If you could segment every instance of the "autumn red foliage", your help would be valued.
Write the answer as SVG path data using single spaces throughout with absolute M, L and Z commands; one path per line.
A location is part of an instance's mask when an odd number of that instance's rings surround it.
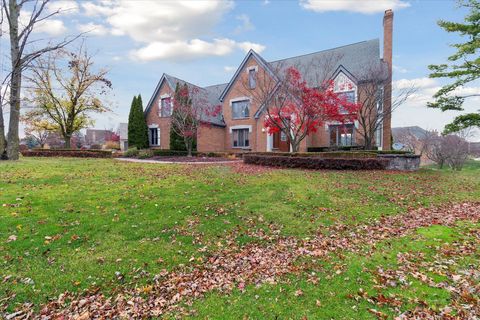
M 359 104 L 349 102 L 345 97 L 333 91 L 333 81 L 327 81 L 319 87 L 310 87 L 295 67 L 288 67 L 285 72 L 284 78 L 273 96 L 271 100 L 271 104 L 267 109 L 267 114 L 265 118 L 264 125 L 270 135 L 282 131 L 288 136 L 294 152 L 298 151 L 299 144 L 306 136 L 317 131 L 319 127 L 323 125 L 328 121 L 341 123 L 352 122 L 356 119 L 359 108 Z

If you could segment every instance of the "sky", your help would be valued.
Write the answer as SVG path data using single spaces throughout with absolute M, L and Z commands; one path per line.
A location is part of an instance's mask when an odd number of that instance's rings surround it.
M 78 0 L 52 0 L 48 10 L 61 9 L 61 14 L 54 16 L 35 29 L 34 37 L 53 41 L 85 31 L 87 49 L 95 56 L 95 68 L 108 68 L 113 87 L 110 97 L 112 112 L 94 116 L 96 128 L 117 128 L 119 122 L 126 122 L 133 95 L 141 94 L 145 105 L 149 100 L 163 72 L 202 86 L 229 82 L 246 53 L 251 47 L 269 61 L 305 54 L 374 38 L 384 39 L 382 22 L 384 10 L 394 9 L 393 47 L 394 87 L 400 88 L 414 84 L 418 90 L 414 96 L 396 110 L 392 117 L 392 127 L 417 125 L 427 129 L 440 130 L 456 116 L 459 112 L 443 112 L 427 108 L 426 104 L 445 81 L 429 78 L 428 65 L 444 63 L 455 50 L 449 45 L 463 41 L 458 35 L 448 34 L 436 24 L 438 20 L 462 21 L 467 11 L 459 7 L 457 1 L 441 0 L 294 0 L 222 1 L 104 0 L 93 1 Z M 480 99 L 474 98 L 465 103 L 466 112 L 474 112 L 480 109 Z M 0 43 L 1 64 L 5 64 L 4 52 L 8 52 L 8 43 L 3 39 Z M 480 82 L 461 89 L 467 92 L 480 92 Z M 480 141 L 480 134 L 471 139 Z

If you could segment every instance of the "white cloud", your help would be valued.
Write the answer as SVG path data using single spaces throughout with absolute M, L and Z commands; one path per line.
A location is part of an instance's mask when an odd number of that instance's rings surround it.
M 436 109 L 427 108 L 427 103 L 434 101 L 433 96 L 441 87 L 440 80 L 423 77 L 414 79 L 401 79 L 393 82 L 394 91 L 393 94 L 395 97 L 396 91 L 414 86 L 418 89 L 407 101 L 396 109 L 392 116 L 392 127 L 417 125 L 427 129 L 434 129 L 441 132 L 446 124 L 450 123 L 455 117 L 463 113 L 472 112 L 477 112 L 480 101 L 480 97 L 466 99 L 464 105 L 465 111 L 461 112 L 453 111 L 442 112 Z M 476 82 L 470 86 L 462 87 L 454 91 L 453 94 L 462 95 L 466 95 L 480 92 L 480 88 Z
M 357 13 L 369 14 L 378 13 L 388 9 L 396 10 L 409 7 L 409 3 L 403 0 L 333 0 L 300 0 L 300 5 L 305 9 L 317 12 L 340 11 L 359 12 Z
M 131 57 L 138 60 L 149 61 L 160 59 L 185 60 L 209 56 L 223 56 L 239 49 L 247 51 L 251 48 L 259 52 L 266 48 L 262 45 L 246 41 L 241 43 L 231 39 L 219 38 L 213 38 L 214 27 L 219 23 L 225 14 L 233 8 L 232 0 L 167 1 L 145 0 L 132 1 L 128 0 L 105 0 L 98 2 L 86 2 L 81 4 L 86 16 L 101 16 L 108 25 L 109 34 L 127 36 L 144 45 L 131 53 Z M 250 30 L 254 27 L 246 15 L 239 18 L 243 23 L 242 28 Z M 98 33 L 106 34 L 103 30 Z
M 168 1 L 142 0 L 136 1 L 122 0 L 116 0 L 103 5 L 91 3 L 81 4 L 88 15 L 104 15 L 111 27 L 122 31 L 136 41 L 145 42 L 161 41 L 163 42 L 176 41 L 180 39 L 192 39 L 211 32 L 212 28 L 218 23 L 225 13 L 233 7 L 233 2 L 229 1 Z
M 391 66 L 393 67 L 393 71 L 396 72 L 404 74 L 404 73 L 408 73 L 408 70 L 406 68 L 396 65 Z
M 100 24 L 96 24 L 92 22 L 90 22 L 91 23 L 77 25 L 77 29 L 81 32 L 83 33 L 87 33 L 90 35 L 94 35 L 101 36 L 109 34 L 109 30 L 104 26 Z
M 246 53 L 251 49 L 252 49 L 258 53 L 260 53 L 265 50 L 266 47 L 263 45 L 255 43 L 249 42 L 240 42 L 236 45 L 240 48 Z
M 161 42 L 153 42 L 146 46 L 131 53 L 131 56 L 135 59 L 145 61 L 149 61 L 161 59 L 168 59 L 177 61 L 194 59 L 209 56 L 223 56 L 232 53 L 235 49 L 239 48 L 247 52 L 250 48 L 254 48 L 260 52 L 264 47 L 258 44 L 247 42 L 240 42 L 240 43 L 230 39 L 215 39 L 211 42 L 198 39 L 194 39 L 189 41 Z
M 60 15 L 66 15 L 75 14 L 79 12 L 79 6 L 77 2 L 73 0 L 55 0 L 57 1 L 52 1 L 47 4 L 47 9 L 50 13 L 58 11 Z
M 237 34 L 240 33 L 253 30 L 255 29 L 255 27 L 251 21 L 249 16 L 245 14 L 241 14 L 236 17 L 237 20 L 241 21 L 241 25 L 237 26 L 234 32 Z
M 33 33 L 42 33 L 47 34 L 51 36 L 58 36 L 66 33 L 67 29 L 63 21 L 52 17 L 45 20 L 36 23 L 33 29 Z M 30 11 L 22 10 L 19 17 L 19 28 L 23 30 L 28 24 L 32 13 Z M 8 26 L 6 23 L 5 26 L 8 31 Z
M 393 87 L 399 89 L 405 89 L 413 86 L 419 89 L 431 88 L 437 86 L 438 86 L 437 81 L 434 79 L 426 77 L 422 77 L 424 78 L 407 79 L 403 79 L 397 80 L 393 82 Z
M 34 28 L 34 32 L 39 33 L 44 33 L 48 34 L 52 36 L 59 36 L 66 33 L 67 32 L 67 28 L 65 26 L 63 21 L 58 19 L 48 19 L 43 21 L 36 24 Z
M 230 73 L 236 70 L 238 68 L 234 66 L 224 66 L 224 71 L 228 73 Z
M 111 4 L 107 2 L 105 3 L 104 1 L 103 5 L 99 4 L 96 4 L 92 2 L 82 2 L 81 5 L 84 11 L 85 15 L 90 17 L 101 16 L 106 16 L 113 13 L 113 8 L 110 7 Z

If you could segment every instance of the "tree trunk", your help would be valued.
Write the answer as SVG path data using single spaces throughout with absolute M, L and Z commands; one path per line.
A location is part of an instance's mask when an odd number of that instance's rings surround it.
M 65 147 L 66 149 L 70 149 L 71 147 L 71 136 L 64 136 L 65 143 Z
M 10 100 L 10 113 L 9 128 L 7 140 L 7 156 L 9 160 L 18 160 L 19 156 L 19 130 L 20 108 L 20 101 L 21 79 L 21 70 L 15 70 L 11 77 Z
M 6 153 L 6 145 L 7 145 L 5 137 L 5 128 L 3 114 L 3 110 L 1 104 L 0 106 L 0 160 L 3 160 L 7 158 Z
M 294 153 L 298 152 L 299 148 L 300 141 L 296 142 L 298 141 L 293 142 L 292 140 L 290 143 L 293 154 Z
M 9 128 L 7 140 L 7 156 L 9 160 L 18 160 L 19 156 L 19 130 L 20 108 L 20 96 L 22 75 L 18 31 L 18 24 L 20 9 L 15 0 L 10 0 L 9 4 L 10 18 L 10 32 L 11 58 L 12 72 L 10 86 L 10 97 L 9 101 L 10 105 L 10 111 Z
M 367 135 L 366 135 L 364 139 L 365 143 L 364 149 L 367 150 L 372 150 L 373 148 L 373 139 Z
M 187 155 L 188 157 L 192 157 L 193 141 L 193 139 L 185 138 L 184 141 L 185 141 L 185 145 L 187 150 Z

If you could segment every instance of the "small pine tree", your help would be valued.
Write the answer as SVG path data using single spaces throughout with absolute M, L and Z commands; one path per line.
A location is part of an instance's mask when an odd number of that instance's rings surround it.
M 136 144 L 135 136 L 136 138 L 135 121 L 134 121 L 136 110 L 137 102 L 137 98 L 138 97 L 134 96 L 131 105 L 128 121 L 128 146 L 133 148 Z
M 144 149 L 149 147 L 148 138 L 148 128 L 144 116 L 141 96 L 139 95 L 138 97 L 134 97 L 132 103 L 129 116 L 128 131 L 128 141 L 129 147 L 135 147 L 138 149 Z
M 139 94 L 137 98 L 138 116 L 139 117 L 138 124 L 139 128 L 138 139 L 138 143 L 137 148 L 142 149 L 148 148 L 149 146 L 148 132 L 148 128 L 144 114 L 143 104 L 141 95 Z

